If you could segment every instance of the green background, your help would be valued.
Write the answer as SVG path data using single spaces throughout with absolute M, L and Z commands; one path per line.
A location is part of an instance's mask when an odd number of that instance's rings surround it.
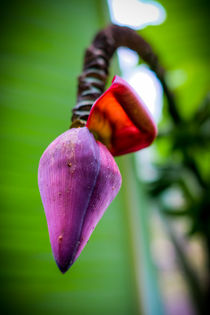
M 99 224 L 85 249 L 78 260 L 64 276 L 58 269 L 52 255 L 44 212 L 37 185 L 37 169 L 41 155 L 50 142 L 69 127 L 71 110 L 75 103 L 76 97 L 77 78 L 82 68 L 84 50 L 90 43 L 96 31 L 106 24 L 105 20 L 107 9 L 105 4 L 95 0 L 87 1 L 6 1 L 1 3 L 1 47 L 0 63 L 1 71 L 0 88 L 1 110 L 1 154 L 0 158 L 1 172 L 1 203 L 0 222 L 1 314 L 100 314 L 136 314 L 135 294 L 132 276 L 127 230 L 126 216 L 121 194 L 114 201 Z
M 77 0 L 1 1 L 0 16 L 0 69 L 1 73 L 0 82 L 0 138 L 1 144 L 0 167 L 1 176 L 0 187 L 0 310 L 0 314 L 93 314 L 128 314 L 134 315 L 144 309 L 146 314 L 162 315 L 163 311 L 156 274 L 149 247 L 150 237 L 148 222 L 150 215 L 143 188 L 136 178 L 132 155 L 117 159 L 122 173 L 123 181 L 122 189 L 105 214 L 91 237 L 90 241 L 77 261 L 65 275 L 61 274 L 54 261 L 50 246 L 46 222 L 37 184 L 37 172 L 39 160 L 45 148 L 60 134 L 69 128 L 71 109 L 75 104 L 77 83 L 77 78 L 81 71 L 84 51 L 89 45 L 95 33 L 107 24 L 108 20 L 106 1 L 92 0 Z M 186 1 L 160 1 L 167 11 L 167 19 L 161 26 L 149 26 L 141 32 L 155 48 L 168 71 L 168 80 L 177 96 L 180 109 L 184 117 L 189 117 L 196 108 L 209 89 L 209 50 L 207 41 L 209 25 L 208 19 L 209 1 Z M 180 69 L 185 79 L 181 85 L 172 85 L 180 80 Z M 161 149 L 167 156 L 167 143 Z M 163 123 L 169 119 L 166 113 Z

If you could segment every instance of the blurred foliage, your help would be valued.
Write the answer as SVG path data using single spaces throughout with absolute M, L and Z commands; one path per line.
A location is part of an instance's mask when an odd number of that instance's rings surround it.
M 156 143 L 159 154 L 156 167 L 158 175 L 149 187 L 151 195 L 155 200 L 163 214 L 172 220 L 179 219 L 184 216 L 190 219 L 190 228 L 188 232 L 188 236 L 198 233 L 202 238 L 206 250 L 208 271 L 210 275 L 210 151 L 210 82 L 209 71 L 210 67 L 209 40 L 209 19 L 210 5 L 209 1 L 160 1 L 166 10 L 167 20 L 160 26 L 147 28 L 141 32 L 153 45 L 167 70 L 166 82 L 175 94 L 175 111 L 177 115 L 173 116 L 172 104 L 166 100 L 161 123 L 159 129 L 159 135 Z M 198 313 L 203 314 L 207 309 L 207 301 L 210 297 L 210 278 L 206 279 L 204 292 L 197 292 L 201 286 L 197 281 L 195 273 L 181 248 L 177 245 L 176 238 L 171 234 L 176 250 L 190 287 L 194 303 L 196 304 Z M 179 199 L 167 198 L 171 194 Z
M 69 127 L 71 107 L 75 105 L 77 78 L 81 71 L 84 51 L 97 31 L 106 24 L 105 18 L 106 6 L 99 0 L 79 0 L 13 1 L 1 1 L 0 15 L 1 13 L 0 64 L 1 71 L 0 86 L 1 120 L 0 129 L 1 152 L 0 159 L 1 176 L 0 247 L 0 314 L 87 314 L 137 314 L 136 297 L 130 255 L 130 248 L 127 230 L 127 219 L 123 204 L 122 194 L 119 195 L 109 208 L 93 234 L 90 241 L 77 261 L 65 275 L 61 274 L 57 267 L 52 255 L 44 212 L 37 185 L 37 172 L 39 160 L 43 152 L 50 142 Z
M 187 123 L 180 122 L 179 126 L 176 125 L 166 132 L 160 133 L 158 141 L 166 141 L 170 142 L 169 158 L 157 166 L 158 175 L 156 180 L 149 186 L 150 192 L 152 197 L 158 199 L 159 206 L 164 215 L 168 216 L 172 219 L 179 218 L 184 216 L 190 219 L 190 229 L 188 232 L 188 236 L 198 233 L 202 238 L 205 248 L 207 257 L 208 273 L 210 269 L 210 215 L 209 211 L 210 207 L 210 168 L 209 164 L 210 158 L 210 98 L 208 96 L 204 103 L 198 109 L 197 113 L 193 115 L 192 119 L 188 119 Z M 193 293 L 194 302 L 196 303 L 200 314 L 203 314 L 203 307 L 206 307 L 207 300 L 209 297 L 209 279 L 206 279 L 204 292 L 197 293 L 198 288 L 202 286 L 198 282 L 192 289 L 196 288 Z M 176 246 L 178 248 L 178 255 L 182 262 L 182 266 L 185 270 L 185 274 L 189 272 L 192 268 L 189 263 L 187 267 L 186 259 L 184 254 L 181 249 Z M 170 194 L 177 194 L 178 191 L 178 198 L 181 198 L 181 202 L 174 200 L 168 200 L 164 197 Z M 190 272 L 190 284 L 194 276 L 195 272 Z M 205 164 L 200 167 L 199 160 Z M 176 245 L 176 240 L 173 236 L 173 241 Z M 195 283 L 197 280 L 193 280 Z

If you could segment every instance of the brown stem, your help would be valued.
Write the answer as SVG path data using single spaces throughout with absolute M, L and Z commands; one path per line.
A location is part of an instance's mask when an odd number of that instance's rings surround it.
M 154 71 L 161 82 L 169 103 L 169 110 L 175 123 L 180 122 L 180 117 L 175 105 L 174 96 L 168 88 L 164 78 L 165 70 L 159 65 L 158 58 L 148 43 L 139 35 L 133 30 L 127 27 L 123 27 L 112 24 L 98 33 L 94 39 L 90 47 L 85 52 L 83 71 L 78 80 L 79 80 L 77 98 L 77 103 L 73 110 L 72 123 L 71 127 L 84 126 L 88 118 L 91 107 L 95 101 L 104 91 L 108 75 L 109 62 L 117 48 L 121 47 L 121 46 L 129 48 L 137 52 L 139 55 L 150 67 Z

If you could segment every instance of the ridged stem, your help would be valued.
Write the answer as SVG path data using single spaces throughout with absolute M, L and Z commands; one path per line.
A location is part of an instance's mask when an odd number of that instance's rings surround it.
M 104 91 L 108 76 L 109 62 L 117 48 L 122 47 L 126 47 L 136 51 L 139 55 L 150 67 L 154 71 L 161 82 L 169 104 L 169 110 L 175 121 L 179 123 L 180 117 L 175 105 L 174 97 L 167 85 L 164 78 L 165 70 L 160 66 L 157 55 L 153 51 L 152 47 L 139 35 L 131 28 L 110 24 L 109 26 L 98 33 L 95 37 L 90 47 L 85 52 L 83 71 L 78 80 L 77 105 L 73 108 L 72 125 L 71 127 L 84 126 L 88 118 L 91 107 L 95 101 Z

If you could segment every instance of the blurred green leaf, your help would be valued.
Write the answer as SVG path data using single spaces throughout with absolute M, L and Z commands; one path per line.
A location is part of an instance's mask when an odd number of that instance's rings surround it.
M 76 100 L 77 77 L 82 68 L 84 50 L 89 44 L 96 31 L 104 25 L 105 4 L 96 0 L 26 1 L 1 1 L 1 16 L 0 65 L 1 69 L 0 88 L 1 118 L 0 132 L 1 149 L 0 162 L 1 172 L 0 251 L 1 259 L 0 284 L 0 293 L 1 314 L 87 314 L 137 314 L 137 301 L 130 257 L 126 218 L 121 193 L 109 208 L 93 234 L 90 241 L 73 267 L 64 275 L 58 270 L 52 255 L 44 212 L 37 185 L 37 169 L 41 155 L 50 142 L 70 126 L 70 111 Z

